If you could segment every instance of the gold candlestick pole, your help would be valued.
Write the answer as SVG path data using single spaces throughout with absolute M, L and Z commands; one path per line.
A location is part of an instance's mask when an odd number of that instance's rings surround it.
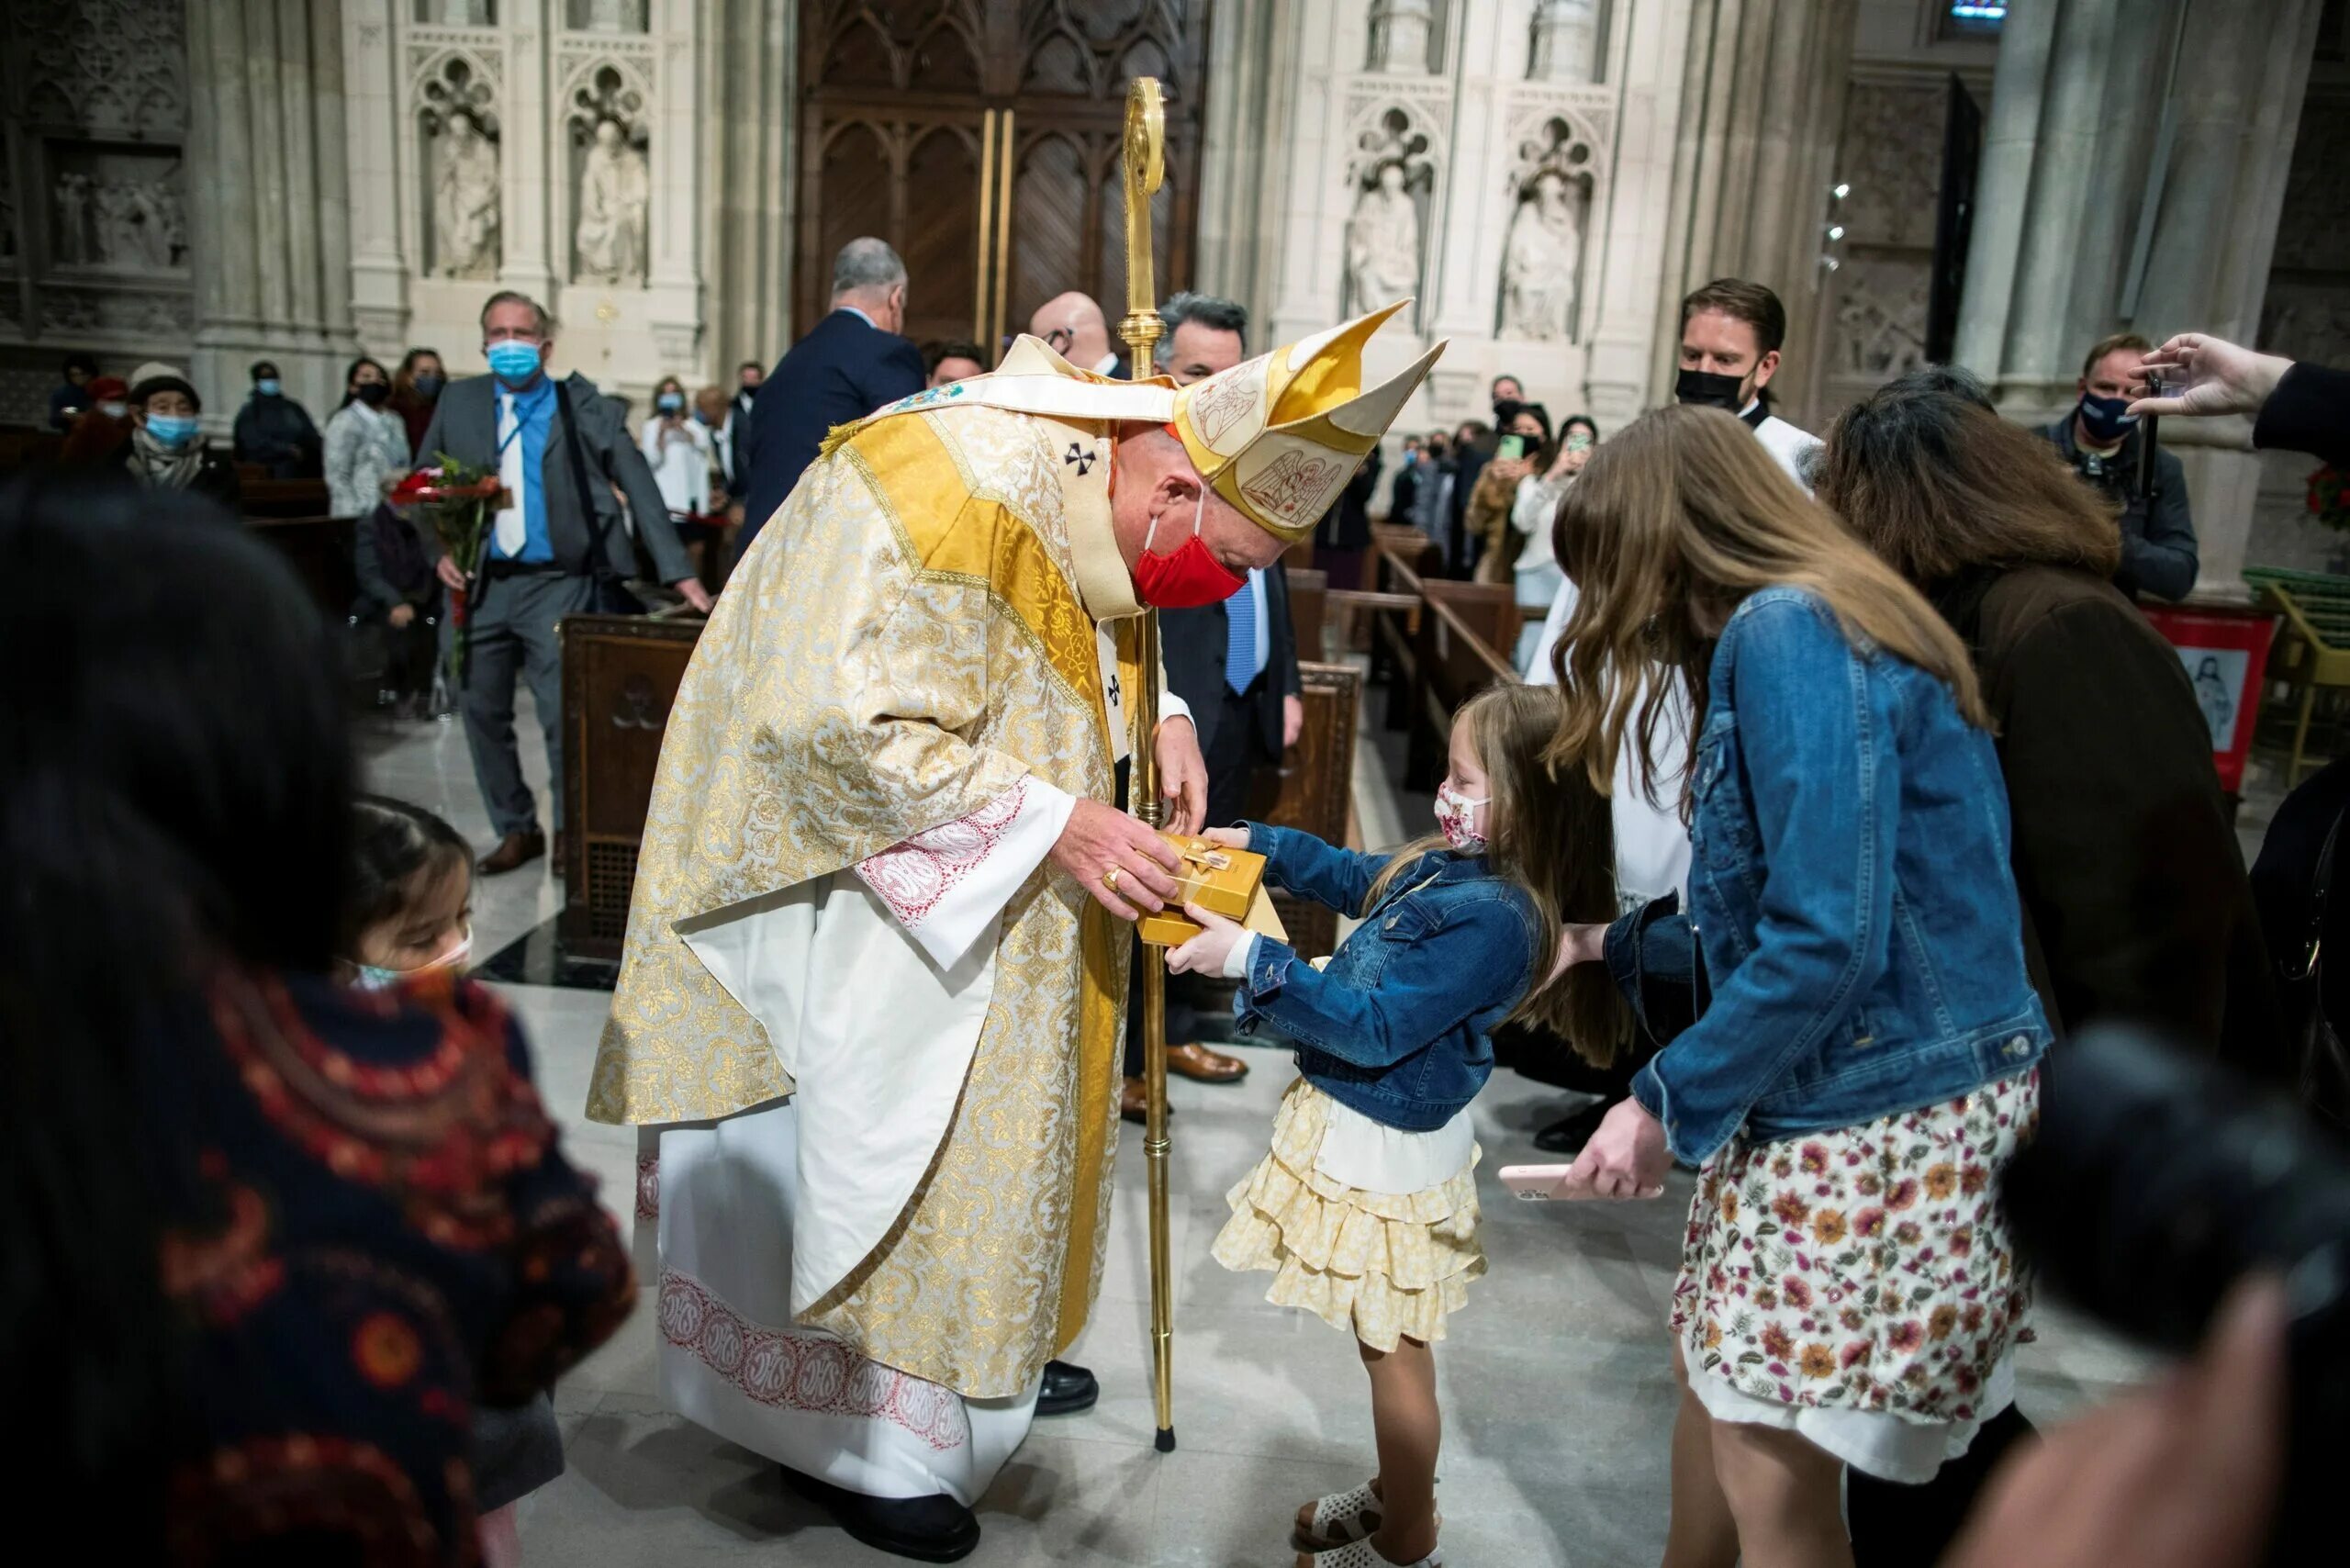
M 1140 1009 L 1147 1106 L 1145 1142 L 1148 1204 L 1153 1367 L 1158 1451 L 1171 1451 L 1176 1445 L 1172 1428 L 1172 1347 L 1165 969 L 1155 950 L 1146 950 Z M 1156 306 L 1150 197 L 1163 184 L 1164 117 L 1159 83 L 1147 76 L 1131 82 L 1126 99 L 1124 153 L 1128 308 L 1118 328 L 1130 352 L 1130 377 L 1140 380 L 1152 373 L 1155 345 L 1164 330 Z M 1145 610 L 1139 627 L 1137 688 L 1132 698 L 1129 795 L 1132 809 L 1144 823 L 1157 828 L 1165 817 L 1155 750 L 1161 672 L 1156 610 Z

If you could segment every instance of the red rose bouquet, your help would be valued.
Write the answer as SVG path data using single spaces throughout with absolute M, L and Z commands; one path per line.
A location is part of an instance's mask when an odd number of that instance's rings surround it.
M 2313 471 L 2308 481 L 2308 509 L 2321 525 L 2339 532 L 2350 532 L 2350 477 L 2330 465 Z
M 497 472 L 468 465 L 442 452 L 433 465 L 419 468 L 402 478 L 388 495 L 390 504 L 430 528 L 443 553 L 460 566 L 470 581 L 480 564 L 492 517 L 509 502 Z M 451 630 L 448 673 L 452 688 L 463 688 L 466 666 L 467 637 L 466 591 L 450 590 L 448 618 Z

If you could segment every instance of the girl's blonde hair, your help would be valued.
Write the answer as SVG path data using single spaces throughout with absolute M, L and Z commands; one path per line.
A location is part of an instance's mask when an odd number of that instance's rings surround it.
M 1555 767 L 1545 758 L 1561 722 L 1561 699 L 1556 689 L 1509 683 L 1492 686 L 1464 705 L 1455 716 L 1487 777 L 1486 854 L 1495 872 L 1530 893 L 1540 917 L 1534 981 L 1510 1018 L 1560 1034 L 1585 1058 L 1605 1067 L 1629 1037 L 1629 1014 L 1602 965 L 1584 964 L 1551 979 L 1562 924 L 1606 922 L 1617 913 L 1612 809 L 1578 767 Z M 1372 884 L 1364 909 L 1375 906 L 1422 855 L 1449 846 L 1441 834 L 1427 836 L 1399 849 Z
M 1660 736 L 1670 731 L 1673 678 L 1684 684 L 1694 712 L 1684 746 L 1702 730 L 1712 651 L 1730 613 L 1750 593 L 1773 586 L 1801 587 L 1827 602 L 1850 644 L 1884 649 L 1941 679 L 1970 722 L 1988 727 L 1975 672 L 1962 642 L 1915 588 L 1796 485 L 1740 421 L 1720 410 L 1675 404 L 1649 413 L 1594 452 L 1581 477 L 1563 498 L 1553 532 L 1560 563 L 1581 593 L 1554 655 L 1563 708 L 1548 756 L 1555 767 L 1581 768 L 1595 790 L 1607 793 L 1628 731 L 1637 727 L 1640 786 L 1651 790 L 1658 777 L 1682 769 L 1687 811 L 1686 756 L 1659 757 Z M 1620 678 L 1662 665 L 1673 679 Z

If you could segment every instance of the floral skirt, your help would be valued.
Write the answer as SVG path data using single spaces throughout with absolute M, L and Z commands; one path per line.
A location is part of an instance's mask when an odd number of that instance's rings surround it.
M 1227 1194 L 1232 1215 L 1214 1243 L 1213 1257 L 1233 1271 L 1272 1271 L 1268 1302 L 1304 1308 L 1374 1349 L 1392 1351 L 1404 1336 L 1427 1343 L 1445 1338 L 1447 1316 L 1465 1305 L 1467 1282 L 1486 1271 L 1473 1172 L 1479 1155 L 1438 1185 L 1406 1194 L 1371 1193 L 1338 1182 L 1315 1169 L 1330 1101 L 1302 1079 L 1290 1088 L 1275 1119 L 1271 1148 L 1263 1160 Z
M 1962 1099 L 1827 1133 L 1761 1144 L 1737 1137 L 1703 1168 L 1691 1210 L 1671 1321 L 1683 1347 L 1693 1387 L 1718 1417 L 1728 1413 L 1718 1395 L 1735 1391 L 1739 1405 L 1886 1415 L 1906 1423 L 1972 1428 L 1997 1411 L 2009 1382 L 2004 1364 L 2012 1345 L 2029 1339 L 2030 1280 L 2016 1260 L 1995 1181 L 2037 1123 L 2038 1070 L 1990 1083 Z M 1728 1418 L 1774 1420 L 1767 1411 Z M 1812 1431 L 1791 1418 L 1774 1423 Z

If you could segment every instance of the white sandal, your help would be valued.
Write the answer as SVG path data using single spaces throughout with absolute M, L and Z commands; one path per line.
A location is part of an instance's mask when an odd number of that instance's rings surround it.
M 1302 1552 L 1324 1552 L 1368 1539 L 1379 1527 L 1382 1518 L 1382 1505 L 1371 1481 L 1360 1485 L 1319 1498 L 1313 1503 L 1309 1525 L 1293 1525 L 1292 1546 Z
M 1379 1553 L 1367 1538 L 1332 1550 L 1313 1554 L 1310 1560 L 1315 1568 L 1442 1568 L 1441 1549 L 1431 1551 L 1427 1556 L 1410 1564 L 1394 1564 Z

